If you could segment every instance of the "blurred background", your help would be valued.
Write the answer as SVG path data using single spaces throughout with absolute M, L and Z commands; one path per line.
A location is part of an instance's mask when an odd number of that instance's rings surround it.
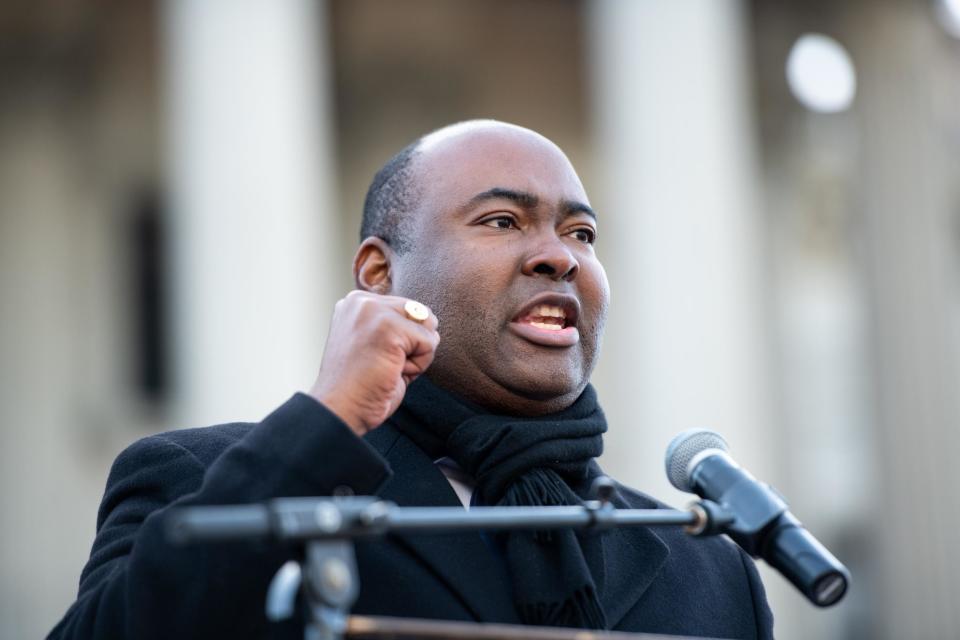
M 853 570 L 852 592 L 837 608 L 817 611 L 777 575 L 762 569 L 781 638 L 960 638 L 960 547 L 953 541 L 960 522 L 953 457 L 960 448 L 960 351 L 960 2 L 953 0 L 643 0 L 389 1 L 227 0 L 109 1 L 4 0 L 0 13 L 0 638 L 44 636 L 70 605 L 93 538 L 96 511 L 111 460 L 130 442 L 155 431 L 261 417 L 314 379 L 333 303 L 351 288 L 350 267 L 365 189 L 377 167 L 408 141 L 443 124 L 474 117 L 499 118 L 539 130 L 567 150 L 600 214 L 599 250 L 614 293 L 605 346 L 595 380 L 611 424 L 603 464 L 620 479 L 679 506 L 689 501 L 664 480 L 662 453 L 675 432 L 709 426 L 726 435 L 735 458 L 787 496 L 796 515 Z

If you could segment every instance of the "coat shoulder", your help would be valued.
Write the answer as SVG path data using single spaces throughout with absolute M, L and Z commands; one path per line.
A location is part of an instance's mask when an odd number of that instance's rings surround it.
M 161 450 L 178 450 L 182 453 L 188 454 L 203 466 L 208 466 L 230 446 L 244 437 L 255 425 L 251 423 L 228 423 L 210 426 L 180 429 L 161 432 L 140 438 L 128 446 L 118 457 L 116 462 L 121 464 L 125 461 L 153 457 Z
M 241 439 L 254 427 L 256 423 L 226 423 L 212 426 L 180 429 L 159 433 L 151 437 L 177 445 L 187 450 L 203 464 L 208 467 L 224 450 Z
M 761 581 L 752 558 L 730 539 L 723 535 L 700 537 L 690 536 L 679 526 L 656 527 L 655 534 L 669 548 L 669 555 L 656 588 L 651 588 L 628 618 L 647 617 L 653 612 L 670 612 L 675 618 L 663 620 L 659 631 L 666 633 L 689 633 L 684 629 L 672 626 L 680 619 L 691 621 L 699 614 L 708 613 L 705 625 L 713 624 L 722 637 L 772 638 L 773 620 Z M 617 483 L 622 508 L 645 509 L 667 509 L 673 507 L 648 495 Z

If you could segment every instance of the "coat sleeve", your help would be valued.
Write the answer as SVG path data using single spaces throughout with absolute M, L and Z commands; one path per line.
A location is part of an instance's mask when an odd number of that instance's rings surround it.
M 753 602 L 754 620 L 756 624 L 756 632 L 755 637 L 761 640 L 773 640 L 774 636 L 773 630 L 774 618 L 766 597 L 765 590 L 753 559 L 741 549 L 739 554 L 747 576 Z
M 343 485 L 360 494 L 372 494 L 391 472 L 382 457 L 327 409 L 308 396 L 297 394 L 206 466 L 196 454 L 169 435 L 150 436 L 132 445 L 114 461 L 98 516 L 97 533 L 88 562 L 82 573 L 78 597 L 49 638 L 134 638 L 265 637 L 269 632 L 263 611 L 266 588 L 275 570 L 295 552 L 260 543 L 231 543 L 174 547 L 165 540 L 163 516 L 172 506 L 250 503 L 283 496 L 328 495 Z

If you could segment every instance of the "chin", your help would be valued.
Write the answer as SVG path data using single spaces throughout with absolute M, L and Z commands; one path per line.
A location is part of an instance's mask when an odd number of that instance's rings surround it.
M 579 395 L 585 385 L 584 377 L 568 368 L 560 370 L 552 370 L 548 367 L 532 373 L 528 367 L 518 367 L 511 370 L 498 372 L 497 376 L 505 387 L 510 388 L 514 393 L 531 399 L 542 400 L 549 400 L 569 396 L 573 394 Z

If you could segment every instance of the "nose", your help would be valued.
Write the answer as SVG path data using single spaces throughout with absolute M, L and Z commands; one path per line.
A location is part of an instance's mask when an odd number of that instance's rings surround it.
M 522 274 L 533 277 L 540 275 L 545 276 L 557 281 L 571 281 L 575 279 L 579 270 L 579 264 L 575 257 L 562 240 L 554 235 L 552 239 L 536 247 L 525 260 L 522 267 Z

